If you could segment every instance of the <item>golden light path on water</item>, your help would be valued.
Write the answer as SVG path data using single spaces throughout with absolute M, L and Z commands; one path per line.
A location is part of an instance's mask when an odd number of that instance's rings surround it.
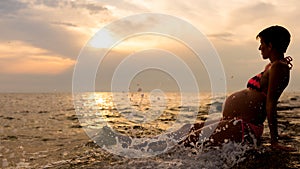
M 208 110 L 211 103 L 210 93 L 201 94 L 201 99 L 196 99 L 195 94 L 191 94 L 189 98 L 190 100 L 188 105 L 181 105 L 181 97 L 180 93 L 173 93 L 171 92 L 162 94 L 154 92 L 150 92 L 112 93 L 97 92 L 93 93 L 85 93 L 82 98 L 84 104 L 82 120 L 81 121 L 86 128 L 95 129 L 100 129 L 107 126 L 120 133 L 128 135 L 132 137 L 149 137 L 158 135 L 168 130 L 179 120 L 181 124 L 187 123 L 196 111 L 198 113 L 196 121 L 203 122 L 208 115 Z M 183 114 L 182 119 L 178 119 L 179 114 Z M 201 105 L 198 107 L 195 105 Z

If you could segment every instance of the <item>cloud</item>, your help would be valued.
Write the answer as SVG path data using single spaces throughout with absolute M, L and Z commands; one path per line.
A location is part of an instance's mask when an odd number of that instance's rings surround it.
M 222 33 L 210 34 L 206 35 L 210 38 L 214 38 L 226 41 L 231 41 L 233 36 L 234 36 L 234 34 L 229 32 L 224 32 Z
M 1 1 L 0 2 L 0 14 L 3 15 L 12 14 L 22 9 L 24 9 L 28 7 L 28 4 L 26 3 L 15 0 L 3 0 Z
M 53 25 L 53 24 L 37 20 L 32 20 L 24 18 L 21 18 L 12 20 L 10 19 L 0 21 L 1 26 L 1 33 L 2 35 L 0 41 L 11 41 L 15 40 L 19 41 L 23 41 L 37 47 L 51 51 L 65 57 L 75 58 L 78 54 L 82 44 L 82 36 L 83 36 L 80 32 L 70 31 L 66 30 L 61 27 Z
M 125 34 L 129 34 L 132 32 L 144 32 L 146 29 L 147 31 L 149 27 L 161 26 L 161 24 L 159 20 L 150 16 L 140 15 L 137 16 L 131 20 L 126 19 L 126 20 L 119 21 L 111 25 L 108 25 L 109 30 L 117 36 L 120 35 Z
M 273 13 L 274 15 L 272 16 L 276 15 L 276 9 L 274 5 L 270 3 L 258 2 L 260 3 L 258 3 L 251 5 L 247 5 L 238 9 L 233 11 L 232 14 L 232 20 L 233 24 L 242 24 L 246 23 L 249 24 L 250 22 L 252 23 L 262 19 L 265 19 L 265 17 L 271 17 Z
M 52 22 L 52 24 L 56 25 L 60 25 L 70 27 L 78 27 L 78 25 L 72 23 L 66 22 Z
M 1 0 L 0 5 L 0 24 L 1 28 L 0 45 L 0 78 L 2 83 L 0 87 L 4 88 L 33 90 L 40 86 L 41 90 L 55 86 L 57 88 L 61 84 L 55 85 L 58 81 L 69 80 L 64 82 L 64 87 L 69 88 L 72 77 L 72 66 L 81 49 L 87 41 L 102 26 L 117 19 L 134 14 L 148 12 L 155 12 L 162 13 L 185 19 L 209 37 L 216 46 L 223 60 L 227 72 L 240 77 L 248 77 L 245 72 L 249 73 L 253 70 L 259 70 L 262 65 L 250 64 L 246 71 L 243 65 L 236 63 L 240 60 L 251 61 L 250 59 L 258 55 L 255 37 L 260 30 L 271 24 L 282 24 L 290 30 L 293 36 L 293 43 L 298 44 L 299 24 L 298 19 L 300 15 L 298 8 L 300 1 L 295 0 L 285 1 L 280 0 L 268 1 L 255 0 L 249 1 L 232 0 L 228 1 L 207 1 L 201 0 L 181 1 L 177 0 L 171 1 L 113 0 L 17 0 Z M 141 31 L 147 27 L 161 24 L 156 20 L 147 17 L 143 22 L 125 22 L 111 30 L 116 34 L 132 30 Z M 298 55 L 298 48 L 294 44 L 289 52 L 293 55 Z M 162 41 L 157 42 L 152 39 L 141 39 L 140 44 L 145 44 L 147 40 L 160 45 Z M 56 68 L 57 72 L 51 74 L 52 69 L 46 63 Z M 297 65 L 297 59 L 293 65 Z M 231 67 L 234 63 L 237 67 Z M 23 83 L 25 86 L 17 85 Z M 294 72 L 299 72 L 296 68 Z
M 61 0 L 63 1 L 57 0 L 36 0 L 35 3 L 35 5 L 44 5 L 46 6 L 55 8 L 60 6 L 62 4 L 60 3 L 64 3 L 67 1 Z
M 38 0 L 33 4 L 38 5 L 43 5 L 50 8 L 62 8 L 71 7 L 69 8 L 84 10 L 82 9 L 89 11 L 90 14 L 95 14 L 99 13 L 103 11 L 108 11 L 108 9 L 98 1 L 98 2 L 87 1 L 83 0 L 69 1 L 71 0 Z
M 23 41 L 39 48 L 42 48 L 67 58 L 76 58 L 88 39 L 91 38 L 94 29 L 107 20 L 111 19 L 111 15 L 107 9 L 100 3 L 89 1 L 80 0 L 76 1 L 60 0 L 27 0 L 23 2 L 13 1 L 0 1 L 0 8 L 15 14 L 13 15 L 4 15 L 0 18 L 1 32 L 0 42 L 13 41 L 11 40 Z
M 51 74 L 59 74 L 63 72 L 67 69 L 75 64 L 74 60 L 64 58 L 58 55 L 53 54 L 49 51 L 29 45 L 19 41 L 14 41 L 7 44 L 0 44 L 1 53 L 0 60 L 0 66 L 1 68 L 0 73 L 11 74 Z M 19 50 L 14 50 L 16 48 Z
M 100 12 L 100 11 L 104 11 L 108 10 L 107 8 L 101 5 L 93 4 L 85 4 L 81 5 L 81 6 L 86 9 L 91 13 L 89 14 L 96 14 Z

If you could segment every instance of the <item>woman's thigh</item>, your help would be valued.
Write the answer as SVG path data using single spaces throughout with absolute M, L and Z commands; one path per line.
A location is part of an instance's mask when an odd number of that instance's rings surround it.
M 242 128 L 241 121 L 237 120 L 223 120 L 211 124 L 204 127 L 204 123 L 198 123 L 194 124 L 189 133 L 188 137 L 184 139 L 181 143 L 182 143 L 187 147 L 194 147 L 198 145 L 199 143 L 201 144 L 208 141 L 210 144 L 215 145 L 219 145 L 227 141 L 231 140 L 237 142 L 241 142 L 243 137 L 242 136 Z
M 230 140 L 233 141 L 238 142 L 242 142 L 243 136 L 242 121 L 240 120 L 224 120 L 220 122 L 214 132 L 210 137 L 211 142 L 214 144 L 221 144 Z

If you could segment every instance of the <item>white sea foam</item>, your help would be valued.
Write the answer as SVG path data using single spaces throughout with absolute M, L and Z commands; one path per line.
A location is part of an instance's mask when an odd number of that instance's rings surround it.
M 249 150 L 249 146 L 235 143 L 229 142 L 218 148 L 217 147 L 211 148 L 213 147 L 203 147 L 196 149 L 192 149 L 181 146 L 177 146 L 168 152 L 155 157 L 147 158 L 143 158 L 131 160 L 126 161 L 126 162 L 113 165 L 112 168 L 125 168 L 129 166 L 133 168 L 152 168 L 150 167 L 159 168 L 204 168 L 209 169 L 222 168 L 226 169 L 231 168 L 236 165 L 237 165 L 246 159 L 245 155 L 247 150 Z

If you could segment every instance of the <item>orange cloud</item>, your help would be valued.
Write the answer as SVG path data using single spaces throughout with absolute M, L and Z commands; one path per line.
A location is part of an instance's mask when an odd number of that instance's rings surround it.
M 38 48 L 25 43 L 20 41 L 14 41 L 4 44 L 0 44 L 0 73 L 13 74 L 39 74 L 52 75 L 59 74 L 63 72 L 75 64 L 74 60 L 60 56 L 44 49 Z

